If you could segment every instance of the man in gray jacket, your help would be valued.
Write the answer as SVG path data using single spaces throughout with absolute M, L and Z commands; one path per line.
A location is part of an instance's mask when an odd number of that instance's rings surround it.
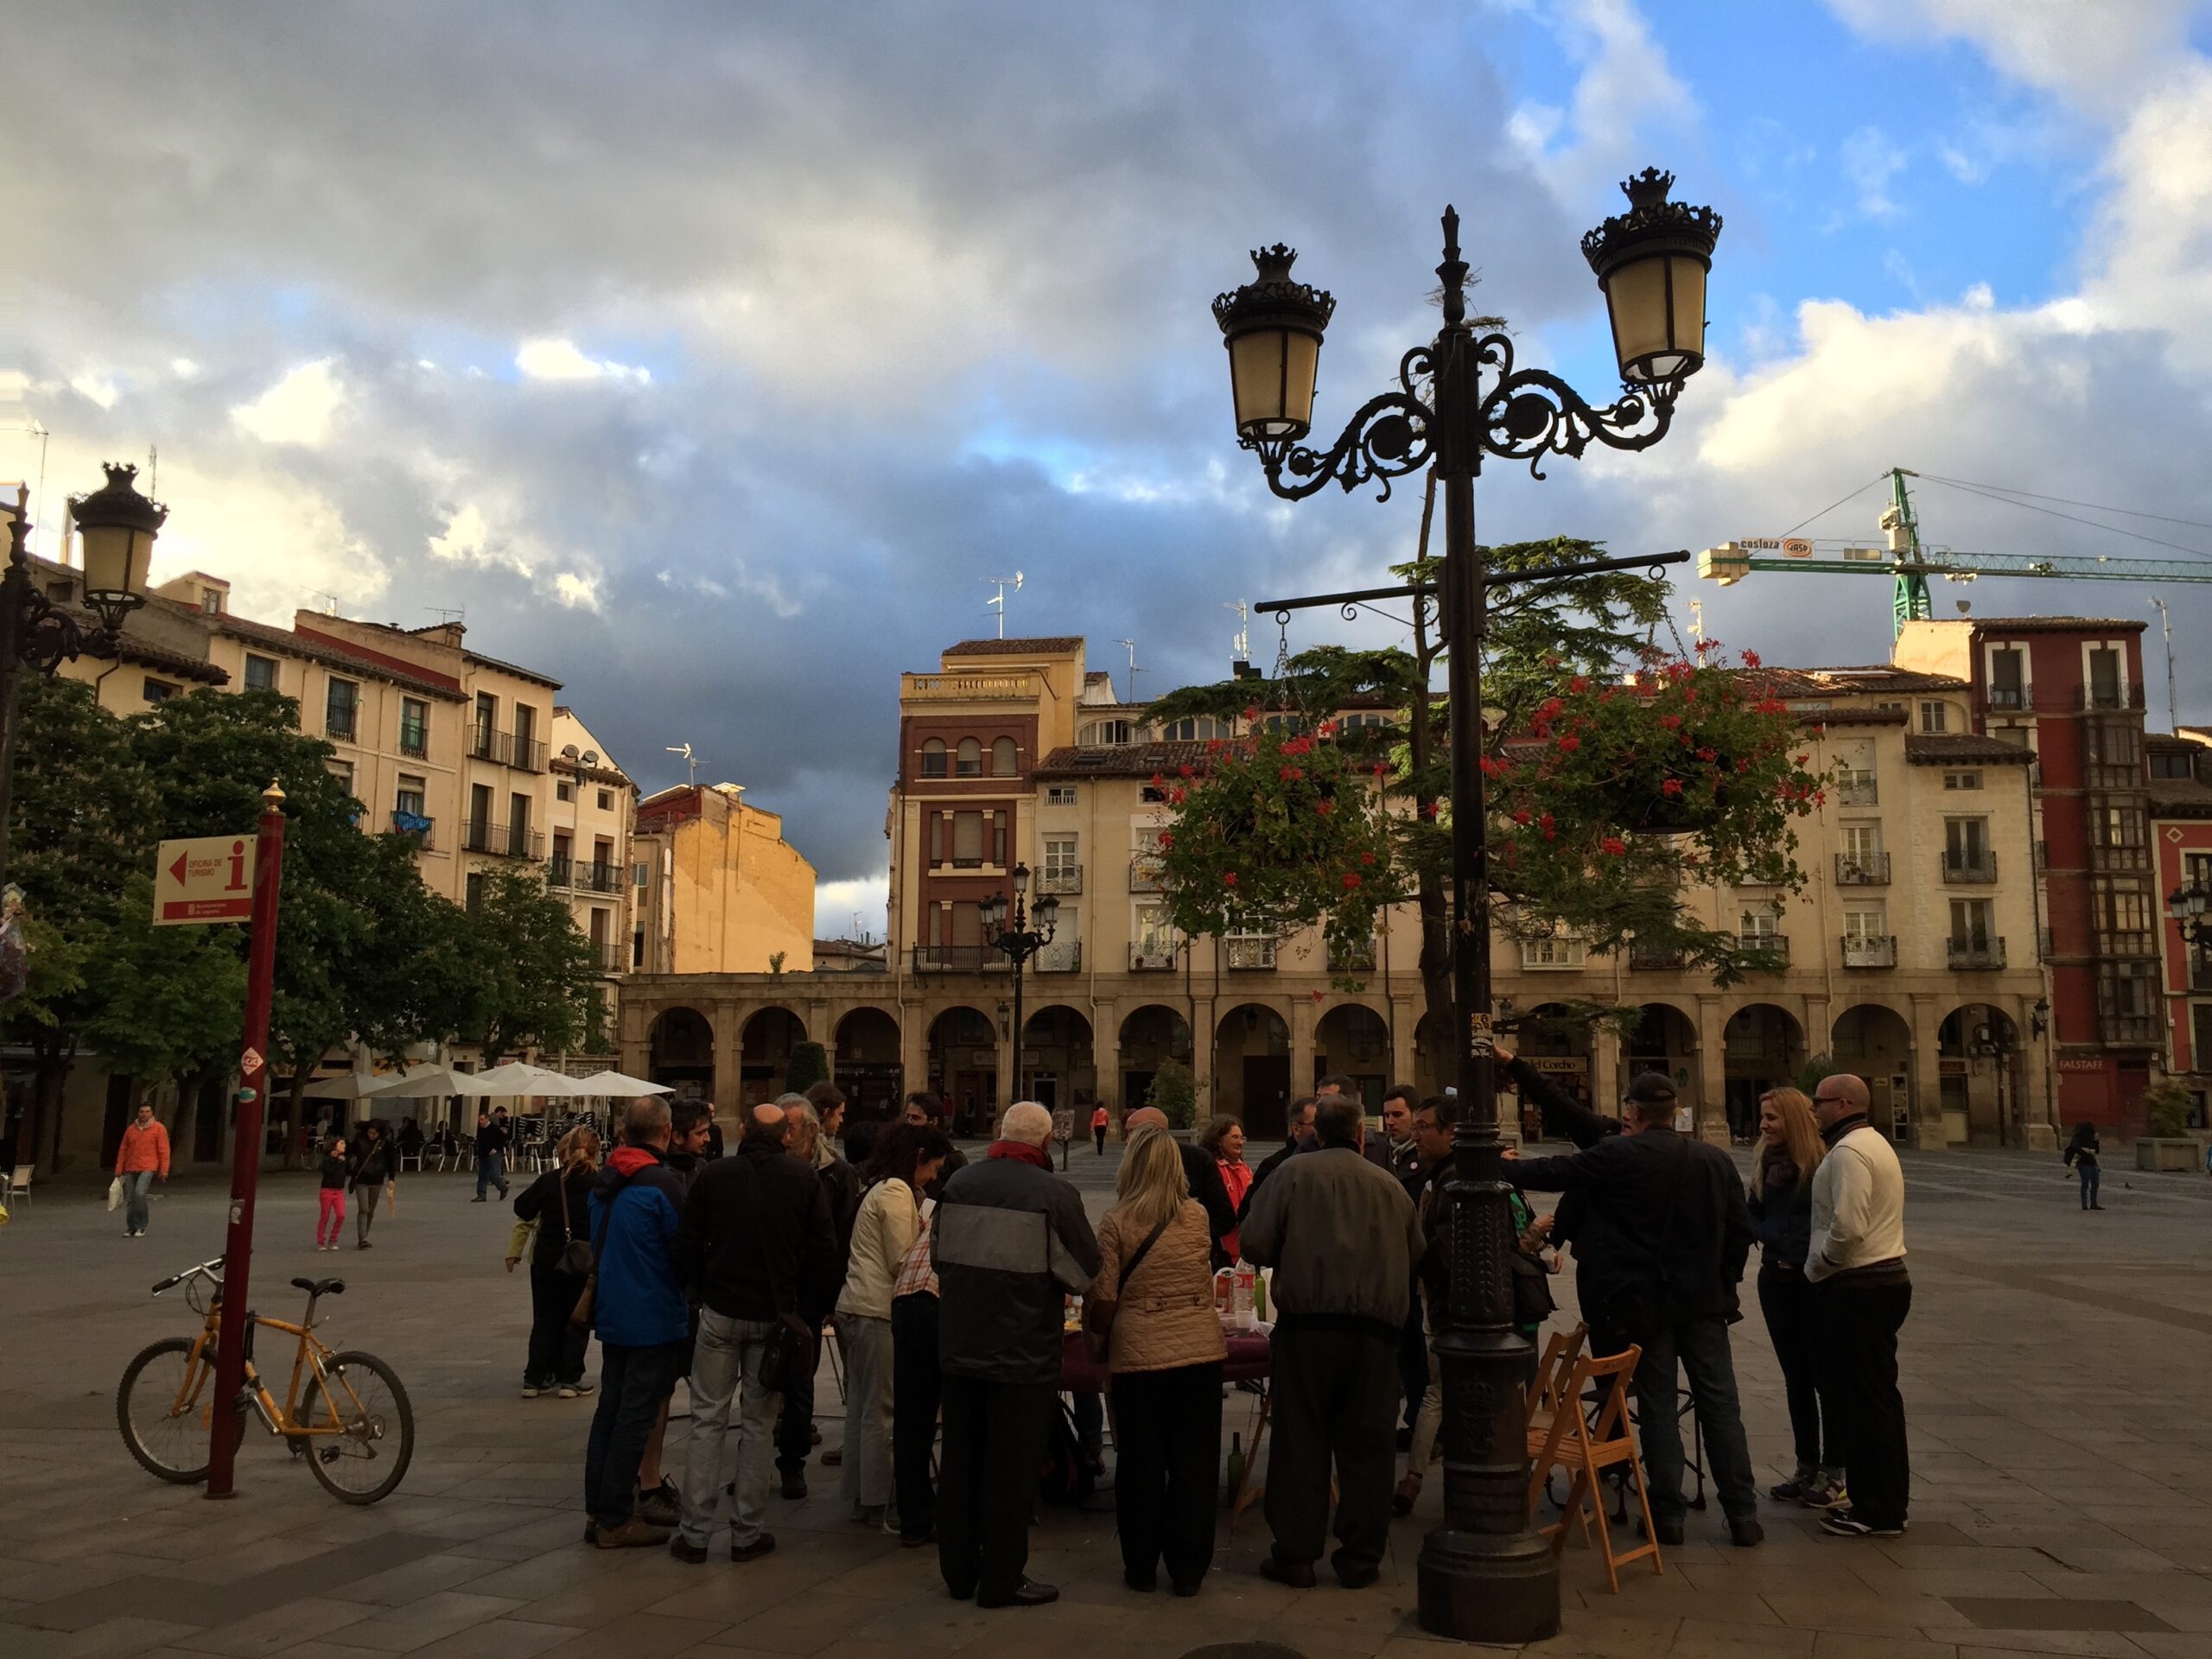
M 1339 1491 L 1332 1568 L 1347 1589 L 1375 1582 L 1387 1542 L 1395 1458 L 1393 1430 L 1402 1386 L 1398 1366 L 1399 1334 L 1406 1319 L 1413 1267 L 1425 1243 L 1411 1201 L 1396 1178 L 1363 1158 L 1364 1109 L 1358 1099 L 1325 1095 L 1316 1107 L 1314 1153 L 1289 1159 L 1254 1197 L 1239 1236 L 1245 1258 L 1274 1270 L 1271 1297 L 1278 1319 L 1274 1336 L 1272 1417 L 1276 1436 L 1268 1472 L 1265 1511 L 1274 1541 L 1262 1575 L 1293 1587 L 1311 1587 L 1326 1539 L 1332 1463 Z

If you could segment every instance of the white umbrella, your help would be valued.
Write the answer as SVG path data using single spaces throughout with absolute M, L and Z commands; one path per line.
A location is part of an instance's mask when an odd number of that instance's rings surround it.
M 609 1098 L 624 1098 L 675 1092 L 672 1086 L 648 1082 L 610 1070 L 575 1079 L 580 1093 Z
M 441 1068 L 420 1066 L 395 1072 L 381 1073 L 349 1072 L 308 1084 L 302 1092 L 305 1098 L 349 1101 L 370 1096 L 391 1093 L 396 1096 L 404 1092 L 397 1085 L 423 1077 Z

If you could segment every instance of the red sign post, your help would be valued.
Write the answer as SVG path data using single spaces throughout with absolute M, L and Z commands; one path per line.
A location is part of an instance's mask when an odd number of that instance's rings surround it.
M 262 1148 L 267 1078 L 266 1065 L 284 826 L 282 790 L 273 782 L 264 793 L 252 868 L 249 975 L 234 1133 L 233 1171 L 228 1217 L 207 1497 L 232 1497 L 234 1458 L 243 1428 L 243 1414 L 233 1408 L 244 1387 L 244 1362 L 255 1196 Z

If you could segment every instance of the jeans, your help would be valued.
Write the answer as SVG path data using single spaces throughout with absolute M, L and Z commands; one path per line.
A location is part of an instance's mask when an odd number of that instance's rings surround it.
M 1778 1262 L 1763 1264 L 1757 1281 L 1759 1301 L 1774 1351 L 1783 1376 L 1797 1470 L 1801 1471 L 1840 1468 L 1841 1460 L 1835 1441 L 1833 1406 L 1824 1406 L 1825 1389 L 1818 1356 L 1820 1317 L 1817 1288 L 1806 1281 L 1801 1268 Z M 1823 1440 L 1824 1418 L 1829 1433 Z
M 936 1499 L 931 1467 L 942 1383 L 939 1353 L 939 1306 L 937 1295 L 925 1292 L 898 1297 L 893 1304 L 893 1465 L 896 1508 L 903 1538 L 926 1539 L 935 1526 Z
M 1053 1414 L 1059 1408 L 1056 1382 L 997 1382 L 948 1372 L 942 1376 L 943 1444 L 937 1521 L 940 1572 L 949 1591 L 1001 1600 L 1022 1585 L 1028 1557 L 1028 1527 Z
M 1332 1465 L 1338 1490 L 1334 1530 L 1341 1546 L 1331 1560 L 1339 1574 L 1378 1567 L 1388 1542 L 1400 1382 L 1395 1332 L 1300 1325 L 1287 1320 L 1274 1332 L 1271 1413 L 1276 1437 L 1270 1456 L 1264 1506 L 1276 1560 L 1309 1567 L 1321 1558 L 1329 1529 Z
M 1824 1338 L 1821 1357 L 1840 1435 L 1851 1511 L 1856 1518 L 1882 1527 L 1902 1526 L 1907 1518 L 1910 1479 L 1906 1417 L 1897 1382 L 1897 1339 L 1911 1303 L 1911 1286 L 1901 1280 L 1894 1282 L 1822 1284 L 1818 1303 Z
M 508 1196 L 508 1182 L 506 1177 L 504 1151 L 495 1150 L 480 1154 L 477 1164 L 475 1197 L 481 1199 L 486 1196 L 487 1186 L 496 1186 L 503 1200 Z
M 837 1317 L 837 1331 L 846 1365 L 846 1427 L 840 1484 L 841 1495 L 857 1510 L 892 1505 L 893 1350 L 890 1320 L 842 1313 Z
M 737 1319 L 702 1308 L 690 1383 L 691 1421 L 680 1490 L 682 1539 L 694 1547 L 704 1547 L 714 1532 L 724 1487 L 729 1481 L 731 1460 L 725 1449 L 734 1408 L 739 1422 L 732 1536 L 734 1547 L 749 1546 L 761 1536 L 773 1460 L 775 1427 L 782 1397 L 762 1386 L 761 1368 L 773 1321 Z
M 148 1170 L 129 1173 L 122 1177 L 124 1194 L 126 1206 L 126 1230 L 141 1233 L 146 1231 L 149 1220 L 149 1193 L 156 1172 Z
M 1742 1421 L 1726 1323 L 1716 1314 L 1678 1317 L 1662 1325 L 1645 1343 L 1634 1379 L 1639 1436 L 1643 1444 L 1649 1500 L 1655 1521 L 1681 1521 L 1687 1508 L 1681 1490 L 1684 1460 L 1680 1435 L 1676 1363 L 1688 1378 L 1712 1477 L 1725 1514 L 1732 1521 L 1756 1516 L 1758 1497 Z
M 1118 1458 L 1115 1483 L 1116 1521 L 1126 1576 L 1141 1582 L 1151 1580 L 1163 1559 L 1172 1582 L 1182 1587 L 1202 1580 L 1212 1560 L 1221 1457 L 1222 1363 L 1217 1361 L 1161 1370 L 1115 1374 L 1111 1380 Z
M 556 1263 L 533 1262 L 531 1268 L 532 1315 L 524 1380 L 526 1385 L 547 1388 L 582 1381 L 589 1334 L 571 1323 L 570 1315 L 582 1293 L 584 1279 L 562 1271 Z
M 585 1491 L 586 1511 L 602 1530 L 616 1529 L 632 1518 L 638 1478 L 645 1445 L 661 1408 L 677 1380 L 686 1341 L 638 1346 L 602 1344 L 601 1385 L 588 1440 Z
M 316 1234 L 316 1243 L 319 1249 L 327 1244 L 334 1246 L 339 1241 L 346 1212 L 346 1196 L 343 1188 L 321 1188 L 319 1192 L 319 1208 Z
M 2093 1162 L 2082 1161 L 2077 1164 L 2082 1209 L 2089 1209 L 2097 1204 L 2101 1177 L 2101 1166 Z
M 372 1227 L 376 1209 L 385 1189 L 381 1182 L 358 1184 L 354 1190 L 357 1240 L 365 1243 Z

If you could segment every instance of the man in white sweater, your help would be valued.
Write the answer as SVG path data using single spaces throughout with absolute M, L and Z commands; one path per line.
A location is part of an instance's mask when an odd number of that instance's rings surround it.
M 1805 1276 L 1820 1288 L 1825 1400 L 1839 1419 L 1847 1497 L 1825 1514 L 1823 1529 L 1842 1536 L 1893 1537 L 1904 1532 L 1910 1491 L 1910 1466 L 1905 1414 L 1897 1381 L 1897 1334 L 1910 1308 L 1911 1289 L 1904 1262 L 1904 1180 L 1891 1141 L 1868 1122 L 1868 1086 L 1856 1076 L 1837 1075 L 1821 1080 L 1812 1103 L 1827 1150 L 1814 1175 L 1812 1236 Z

